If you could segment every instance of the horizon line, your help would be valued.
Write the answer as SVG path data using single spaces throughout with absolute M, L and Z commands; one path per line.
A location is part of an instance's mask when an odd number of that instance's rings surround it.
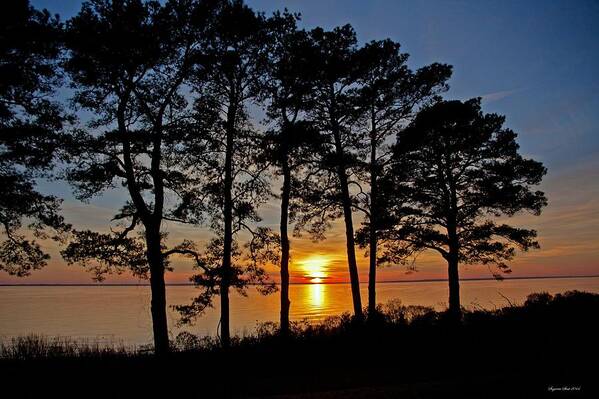
M 84 287 L 91 286 L 95 287 L 108 286 L 150 286 L 150 283 L 14 283 L 0 283 L 0 287 L 9 287 L 13 286 L 17 287 L 53 286 L 75 287 L 79 286 Z M 521 280 L 548 279 L 552 279 L 593 278 L 598 278 L 599 275 L 568 275 L 564 276 L 556 275 L 551 276 L 527 276 L 505 277 L 501 279 L 497 279 L 493 277 L 465 278 L 460 280 L 460 282 L 467 281 L 484 281 Z M 437 282 L 448 282 L 447 278 L 439 278 L 437 279 L 403 280 L 391 280 L 379 281 L 376 283 L 414 283 Z M 320 283 L 300 282 L 295 282 L 289 284 L 291 285 L 327 285 L 350 284 L 350 281 L 342 281 L 338 282 L 324 282 Z M 194 283 L 166 283 L 166 286 L 194 286 Z M 359 284 L 368 284 L 364 281 Z M 281 285 L 278 282 L 274 285 Z M 258 285 L 256 284 L 248 284 L 251 285 Z

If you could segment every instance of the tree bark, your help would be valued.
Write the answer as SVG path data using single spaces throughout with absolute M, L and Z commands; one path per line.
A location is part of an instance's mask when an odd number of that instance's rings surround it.
M 449 297 L 449 312 L 455 320 L 461 320 L 461 311 L 459 287 L 459 273 L 458 269 L 459 263 L 459 243 L 455 218 L 455 213 L 453 213 L 450 218 L 447 229 L 448 233 L 449 252 L 447 257 L 448 267 Z
M 458 208 L 457 195 L 454 180 L 451 171 L 448 166 L 446 173 L 448 181 L 450 197 L 448 224 L 447 222 L 448 244 L 449 249 L 448 258 L 449 305 L 449 310 L 450 314 L 455 321 L 461 320 L 461 311 L 459 287 L 459 270 L 458 272 L 459 261 L 460 245 L 458 235 Z
M 223 218 L 224 217 L 223 257 L 220 288 L 221 310 L 221 343 L 224 348 L 230 347 L 230 314 L 229 291 L 231 272 L 232 268 L 231 263 L 233 234 L 232 229 L 232 217 L 233 203 L 232 199 L 233 173 L 232 166 L 233 150 L 235 130 L 235 118 L 236 112 L 234 106 L 230 106 L 227 115 L 225 161 L 224 196 Z
M 351 199 L 349 191 L 347 174 L 344 159 L 344 154 L 338 128 L 334 128 L 333 134 L 334 136 L 337 156 L 338 160 L 337 171 L 340 187 L 342 199 L 342 205 L 344 217 L 346 237 L 346 246 L 349 271 L 353 303 L 355 317 L 359 319 L 363 319 L 363 315 L 359 281 L 359 277 L 355 252 L 355 241 L 352 214 L 352 208 Z
M 128 100 L 129 92 L 120 102 L 117 112 L 117 121 L 119 131 L 123 137 L 123 156 L 128 190 L 134 205 L 142 220 L 146 231 L 145 237 L 146 241 L 146 256 L 150 270 L 151 308 L 154 347 L 155 355 L 162 356 L 169 352 L 168 326 L 166 311 L 166 294 L 164 274 L 164 261 L 162 256 L 160 230 L 163 194 L 163 189 L 159 171 L 157 171 L 161 159 L 153 157 L 152 162 L 152 170 L 155 184 L 157 188 L 155 215 L 151 214 L 142 196 L 135 177 L 131 156 L 130 143 L 128 137 L 128 132 L 125 121 L 125 105 Z M 160 147 L 155 144 L 154 151 L 159 151 Z
M 280 314 L 280 333 L 285 336 L 289 334 L 289 311 L 290 307 L 289 292 L 289 258 L 290 246 L 288 234 L 289 203 L 291 187 L 291 175 L 286 152 L 282 160 L 283 183 L 281 198 L 280 232 L 281 238 L 281 260 L 280 271 L 281 281 Z
M 363 319 L 363 315 L 359 282 L 359 278 L 355 250 L 355 242 L 352 215 L 351 201 L 347 184 L 347 177 L 344 170 L 339 172 L 340 176 L 339 176 L 342 187 L 342 193 L 343 209 L 345 225 L 347 254 L 350 277 L 352 296 L 353 300 L 354 314 L 358 319 Z
M 377 252 L 377 241 L 376 232 L 372 228 L 373 217 L 371 219 L 371 230 L 369 234 L 369 273 L 368 296 L 368 314 L 373 315 L 376 311 L 376 275 L 377 261 L 376 256 Z
M 377 144 L 375 127 L 373 121 L 373 130 L 371 134 L 370 144 L 371 148 L 370 161 L 370 210 L 369 219 L 370 223 L 369 238 L 369 272 L 368 295 L 368 315 L 374 315 L 376 311 L 376 283 L 377 261 L 377 218 L 377 202 L 378 198 L 377 181 L 377 161 L 376 154 Z
M 164 273 L 164 265 L 160 245 L 160 234 L 159 229 L 153 226 L 146 229 L 147 257 L 150 268 L 151 308 L 154 341 L 155 355 L 162 356 L 169 352 L 169 343 L 167 319 L 166 308 L 166 295 Z
M 451 315 L 457 319 L 459 319 L 461 314 L 460 295 L 459 277 L 458 268 L 458 260 L 456 255 L 450 253 L 448 261 L 448 269 L 449 291 L 449 311 Z

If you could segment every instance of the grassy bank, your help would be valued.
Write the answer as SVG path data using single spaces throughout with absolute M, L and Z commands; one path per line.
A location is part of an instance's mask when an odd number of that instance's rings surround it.
M 408 398 L 444 396 L 446 392 L 459 393 L 459 397 L 578 396 L 591 394 L 596 387 L 595 377 L 598 352 L 599 295 L 574 291 L 553 296 L 546 294 L 531 294 L 524 304 L 492 310 L 469 310 L 464 312 L 462 323 L 456 325 L 445 314 L 426 307 L 404 306 L 395 301 L 381 307 L 380 312 L 366 323 L 356 323 L 347 315 L 331 318 L 320 324 L 296 323 L 290 337 L 279 337 L 275 324 L 267 323 L 260 326 L 253 335 L 235 339 L 231 350 L 223 351 L 216 340 L 182 333 L 173 342 L 174 352 L 166 358 L 156 359 L 144 348 L 130 348 L 39 337 L 25 337 L 4 344 L 0 349 L 0 367 L 7 386 L 20 387 L 23 396 L 38 397 L 42 393 L 81 396 L 109 395 L 124 396 L 165 393 L 199 397 L 249 397 Z

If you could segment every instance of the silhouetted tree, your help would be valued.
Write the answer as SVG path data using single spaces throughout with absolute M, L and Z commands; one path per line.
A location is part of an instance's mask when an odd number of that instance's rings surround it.
M 376 311 L 376 287 L 377 249 L 377 217 L 385 215 L 385 209 L 378 206 L 378 177 L 387 166 L 391 153 L 388 139 L 406 125 L 415 108 L 429 102 L 438 94 L 448 89 L 445 83 L 451 74 L 451 67 L 443 64 L 433 64 L 419 69 L 415 72 L 411 71 L 406 64 L 409 55 L 400 52 L 400 45 L 390 40 L 369 42 L 357 51 L 355 64 L 359 70 L 358 75 L 357 104 L 362 112 L 361 119 L 365 141 L 361 147 L 365 164 L 363 180 L 370 186 L 367 192 L 360 191 L 359 203 L 354 206 L 363 211 L 366 216 L 365 227 L 356 234 L 361 247 L 368 247 L 369 257 L 368 310 L 371 315 Z
M 402 254 L 429 249 L 439 252 L 448 263 L 449 291 L 449 311 L 456 319 L 461 314 L 458 267 L 459 263 L 495 265 L 499 272 L 511 272 L 506 262 L 514 257 L 516 248 L 524 251 L 540 247 L 535 239 L 536 231 L 498 223 L 492 218 L 513 215 L 524 210 L 539 215 L 547 200 L 543 192 L 531 189 L 540 182 L 547 171 L 540 162 L 524 158 L 519 154 L 516 133 L 503 126 L 505 117 L 494 114 L 482 114 L 479 99 L 472 99 L 464 102 L 456 101 L 439 102 L 421 111 L 410 125 L 398 135 L 398 141 L 394 148 L 393 167 L 386 176 L 385 195 L 389 213 L 394 220 L 385 233 L 385 237 L 396 244 L 395 250 Z
M 187 211 L 189 207 L 200 206 L 189 198 L 201 198 L 195 175 L 188 173 L 180 159 L 186 148 L 193 146 L 197 157 L 202 157 L 198 148 L 209 149 L 209 142 L 200 134 L 191 114 L 185 94 L 189 92 L 185 84 L 191 73 L 205 62 L 204 50 L 216 7 L 208 1 L 172 0 L 162 6 L 159 2 L 94 0 L 84 3 L 78 15 L 68 21 L 66 41 L 69 52 L 65 67 L 70 74 L 76 93 L 74 99 L 78 105 L 92 112 L 97 117 L 89 123 L 90 130 L 78 130 L 73 133 L 67 149 L 71 164 L 67 177 L 83 201 L 121 183 L 130 198 L 113 220 L 128 221 L 121 230 L 102 233 L 87 231 L 75 232 L 74 239 L 63 253 L 64 259 L 91 267 L 99 280 L 107 272 L 130 270 L 136 275 L 149 276 L 152 294 L 151 305 L 155 350 L 158 355 L 169 350 L 164 272 L 168 269 L 168 257 L 177 254 L 186 255 L 195 248 L 188 240 L 168 250 L 165 241 L 164 220 L 196 224 L 195 214 Z
M 308 119 L 321 133 L 323 144 L 318 155 L 320 159 L 319 165 L 312 168 L 303 180 L 302 200 L 306 204 L 311 204 L 312 210 L 303 214 L 296 224 L 296 231 L 307 227 L 314 237 L 320 237 L 333 219 L 343 216 L 345 225 L 346 245 L 354 314 L 359 319 L 363 318 L 358 271 L 355 250 L 355 241 L 352 214 L 354 202 L 349 187 L 358 182 L 353 177 L 358 162 L 355 150 L 360 142 L 357 131 L 351 128 L 356 119 L 356 109 L 352 89 L 357 82 L 355 61 L 356 39 L 352 26 L 347 25 L 328 31 L 317 28 L 310 32 L 310 37 L 313 42 L 314 52 L 310 60 L 313 69 L 317 72 L 311 79 L 310 107 L 307 111 Z
M 235 289 L 241 296 L 247 296 L 247 288 L 254 285 L 260 294 L 267 295 L 276 291 L 276 286 L 262 267 L 266 264 L 276 264 L 279 260 L 279 238 L 266 228 L 260 227 L 251 231 L 251 238 L 245 245 L 240 246 L 237 240 L 233 240 L 231 248 L 231 265 L 228 284 L 228 289 Z M 190 304 L 173 306 L 180 313 L 179 325 L 192 325 L 196 318 L 202 315 L 206 309 L 213 306 L 215 296 L 219 296 L 221 287 L 223 250 L 224 248 L 222 236 L 213 239 L 208 243 L 204 252 L 200 253 L 193 247 L 188 249 L 183 247 L 175 249 L 182 254 L 186 255 L 194 260 L 194 269 L 199 271 L 189 279 L 202 292 L 194 298 Z M 223 347 L 231 344 L 223 342 Z
M 212 228 L 221 236 L 207 249 L 213 266 L 215 253 L 222 255 L 222 263 L 217 272 L 221 317 L 220 324 L 222 345 L 227 348 L 230 344 L 230 317 L 229 288 L 239 286 L 239 270 L 232 261 L 239 256 L 234 248 L 236 236 L 243 231 L 261 236 L 270 235 L 268 231 L 252 229 L 247 222 L 259 222 L 260 218 L 256 210 L 257 206 L 268 199 L 270 188 L 266 174 L 270 165 L 259 158 L 262 136 L 250 123 L 247 108 L 251 101 L 257 101 L 264 83 L 268 35 L 264 16 L 256 14 L 240 0 L 221 2 L 218 13 L 214 19 L 215 29 L 208 48 L 209 67 L 194 76 L 193 92 L 198 96 L 195 106 L 197 120 L 212 120 L 210 135 L 212 148 L 203 165 L 198 165 L 198 170 L 205 182 L 202 188 L 206 206 L 201 212 L 210 216 Z M 194 302 L 198 307 L 178 307 L 188 314 L 183 316 L 189 318 L 195 313 L 200 314 L 204 308 L 203 300 Z M 267 277 L 256 268 L 247 272 L 257 272 L 261 279 Z M 198 285 L 206 287 L 211 278 Z
M 268 71 L 265 94 L 270 103 L 267 112 L 269 119 L 275 126 L 267 132 L 266 139 L 267 158 L 277 167 L 277 172 L 282 178 L 281 192 L 280 227 L 281 256 L 280 263 L 281 288 L 280 321 L 280 332 L 284 335 L 289 334 L 289 274 L 290 246 L 288 228 L 290 221 L 290 204 L 293 200 L 292 196 L 295 180 L 294 173 L 302 166 L 314 158 L 313 153 L 318 145 L 319 135 L 310 122 L 304 118 L 306 110 L 309 106 L 308 98 L 312 88 L 310 77 L 312 69 L 310 53 L 315 49 L 306 31 L 296 29 L 298 16 L 286 12 L 274 14 L 268 21 L 270 42 Z
M 51 17 L 47 10 L 39 11 L 30 6 L 28 0 L 16 0 L 3 3 L 0 9 L 0 184 L 2 188 L 0 199 L 0 221 L 3 239 L 0 244 L 0 269 L 12 275 L 25 276 L 46 265 L 49 255 L 44 252 L 35 239 L 27 238 L 21 230 L 25 220 L 30 222 L 28 229 L 37 238 L 53 237 L 58 240 L 68 227 L 58 213 L 60 202 L 56 197 L 39 193 L 36 188 L 36 178 L 47 177 L 55 159 L 54 153 L 65 118 L 58 104 L 49 99 L 60 77 L 57 73 L 57 60 L 60 53 L 61 25 L 57 17 Z

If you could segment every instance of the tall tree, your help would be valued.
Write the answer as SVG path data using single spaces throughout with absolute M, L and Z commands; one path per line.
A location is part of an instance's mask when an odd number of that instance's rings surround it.
M 313 235 L 319 236 L 329 224 L 331 219 L 343 216 L 345 228 L 347 256 L 353 303 L 354 316 L 362 320 L 363 315 L 355 248 L 354 226 L 352 216 L 354 201 L 349 187 L 358 181 L 354 178 L 355 169 L 358 165 L 357 155 L 355 149 L 360 142 L 358 132 L 351 127 L 356 118 L 356 109 L 352 89 L 357 82 L 355 65 L 356 37 L 353 27 L 346 25 L 329 31 L 317 28 L 310 32 L 310 38 L 313 42 L 314 53 L 310 61 L 316 73 L 312 78 L 308 118 L 320 132 L 324 144 L 319 154 L 320 162 L 318 166 L 309 171 L 304 181 L 302 196 L 306 203 L 313 203 L 313 211 L 305 213 L 298 221 L 296 227 L 297 231 L 307 225 Z
M 47 177 L 54 161 L 54 154 L 65 118 L 58 104 L 49 100 L 60 77 L 57 73 L 57 60 L 60 53 L 61 25 L 57 17 L 51 17 L 47 10 L 39 11 L 33 8 L 27 0 L 16 0 L 3 3 L 0 14 L 0 184 L 2 188 L 0 199 L 0 223 L 2 227 L 0 247 L 0 269 L 11 275 L 24 276 L 46 265 L 49 255 L 43 251 L 35 239 L 27 238 L 22 229 L 24 221 L 30 221 L 29 230 L 37 238 L 45 238 L 51 230 L 52 237 L 58 239 L 68 227 L 58 213 L 60 202 L 56 197 L 42 194 L 36 188 L 36 178 Z
M 257 101 L 264 84 L 267 42 L 268 36 L 264 17 L 255 13 L 240 0 L 221 2 L 218 14 L 214 18 L 215 30 L 208 49 L 209 68 L 195 76 L 193 91 L 199 97 L 196 102 L 197 118 L 201 120 L 212 120 L 211 140 L 213 148 L 206 164 L 200 167 L 205 182 L 204 189 L 207 207 L 204 211 L 212 219 L 212 226 L 223 238 L 216 241 L 223 247 L 216 251 L 214 244 L 208 252 L 213 254 L 217 252 L 222 256 L 222 263 L 217 272 L 221 317 L 220 324 L 221 342 L 224 347 L 230 346 L 230 310 L 229 289 L 239 284 L 239 270 L 233 262 L 238 255 L 235 249 L 236 236 L 243 231 L 260 236 L 269 235 L 264 229 L 256 231 L 248 225 L 248 221 L 256 222 L 260 220 L 256 207 L 268 198 L 271 189 L 265 176 L 270 164 L 259 160 L 261 136 L 251 125 L 248 113 L 249 103 Z M 197 307 L 179 308 L 189 315 L 203 311 L 203 300 L 195 301 Z
M 357 51 L 355 64 L 359 70 L 358 75 L 357 103 L 361 111 L 361 127 L 365 129 L 363 136 L 366 142 L 360 147 L 364 152 L 362 156 L 364 160 L 363 179 L 369 186 L 369 191 L 360 193 L 360 201 L 356 206 L 364 212 L 366 219 L 364 228 L 358 231 L 357 238 L 361 246 L 369 248 L 368 314 L 373 315 L 376 309 L 376 275 L 378 260 L 377 216 L 384 215 L 385 209 L 378 206 L 378 179 L 382 172 L 388 165 L 391 153 L 388 139 L 406 125 L 416 109 L 430 102 L 437 95 L 447 89 L 446 81 L 451 76 L 451 66 L 435 63 L 419 69 L 415 73 L 407 67 L 408 54 L 401 53 L 399 43 L 388 40 L 374 41 L 366 44 Z
M 429 249 L 436 251 L 447 261 L 449 284 L 449 312 L 455 319 L 461 315 L 458 267 L 460 263 L 497 266 L 496 277 L 500 277 L 499 272 L 511 272 L 507 262 L 514 257 L 517 249 L 524 251 L 539 247 L 535 230 L 515 227 L 495 221 L 496 217 L 513 215 L 524 210 L 538 216 L 548 201 L 542 191 L 534 191 L 533 187 L 539 184 L 546 171 L 542 163 L 520 156 L 515 132 L 503 126 L 505 117 L 494 114 L 482 114 L 479 99 L 472 99 L 464 102 L 456 101 L 439 102 L 421 111 L 407 129 L 400 133 L 394 149 L 394 168 L 386 177 L 386 183 L 389 212 L 396 222 L 389 224 L 385 236 L 396 244 L 394 250 L 402 254 Z
M 204 39 L 208 37 L 215 6 L 208 1 L 170 0 L 164 6 L 157 2 L 136 0 L 94 0 L 83 4 L 80 13 L 68 21 L 66 39 L 69 55 L 64 67 L 70 74 L 76 94 L 74 99 L 78 105 L 92 112 L 96 117 L 89 125 L 90 129 L 74 131 L 67 149 L 71 165 L 66 176 L 74 187 L 79 198 L 86 200 L 116 186 L 120 182 L 130 198 L 114 219 L 128 222 L 125 227 L 107 234 L 89 231 L 75 231 L 74 239 L 62 254 L 67 260 L 91 267 L 99 280 L 107 272 L 129 270 L 140 276 L 149 275 L 152 296 L 151 305 L 155 350 L 157 354 L 165 354 L 169 348 L 164 275 L 171 255 L 188 253 L 194 247 L 188 240 L 168 250 L 163 221 L 168 220 L 190 224 L 196 221 L 186 209 L 193 204 L 187 199 L 198 197 L 196 182 L 180 162 L 181 149 L 193 145 L 196 149 L 200 146 L 186 96 L 185 82 L 204 58 Z
M 296 29 L 298 16 L 285 12 L 274 14 L 268 21 L 269 33 L 272 37 L 270 41 L 268 71 L 265 94 L 269 102 L 267 113 L 269 120 L 274 126 L 265 136 L 268 157 L 276 167 L 277 173 L 282 179 L 281 187 L 280 232 L 281 253 L 280 266 L 281 291 L 280 298 L 280 333 L 286 336 L 289 332 L 289 311 L 290 307 L 289 292 L 289 281 L 290 243 L 288 229 L 290 221 L 290 205 L 293 200 L 295 177 L 297 170 L 314 158 L 312 154 L 318 145 L 319 138 L 318 133 L 305 118 L 305 112 L 309 105 L 309 97 L 312 87 L 310 78 L 312 69 L 310 53 L 315 49 L 306 31 Z

